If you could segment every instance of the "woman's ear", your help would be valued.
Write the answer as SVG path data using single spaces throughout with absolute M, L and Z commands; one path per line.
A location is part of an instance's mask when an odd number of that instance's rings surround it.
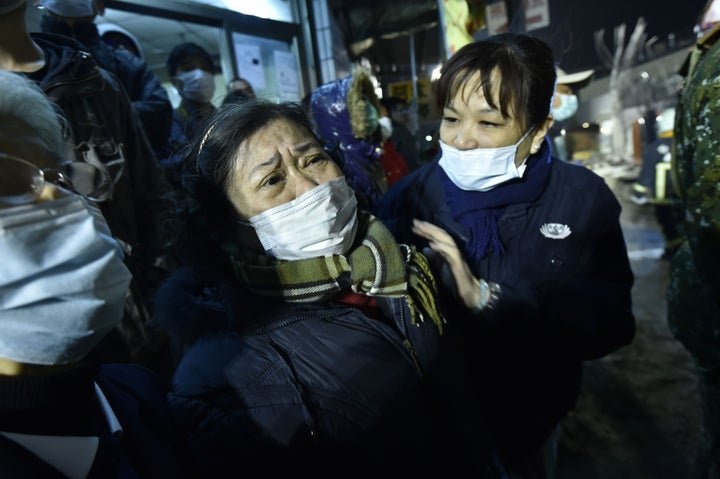
M 532 138 L 532 143 L 530 151 L 531 154 L 535 154 L 540 148 L 549 130 L 555 122 L 552 116 L 548 116 L 539 126 L 537 126 Z

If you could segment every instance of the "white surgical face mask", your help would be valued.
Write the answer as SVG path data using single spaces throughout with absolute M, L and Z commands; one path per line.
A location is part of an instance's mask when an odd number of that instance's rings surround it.
M 190 101 L 201 104 L 209 103 L 211 101 L 215 91 L 215 84 L 213 75 L 206 71 L 201 69 L 196 69 L 177 75 L 177 79 L 182 82 L 181 95 Z
M 388 117 L 380 117 L 378 120 L 381 130 L 381 135 L 382 141 L 386 141 L 388 139 L 392 136 L 393 130 L 392 120 Z
M 459 188 L 469 191 L 488 191 L 500 184 L 516 178 L 522 177 L 526 167 L 525 159 L 520 167 L 516 167 L 515 160 L 518 145 L 523 141 L 532 130 L 528 130 L 518 142 L 513 145 L 497 148 L 479 148 L 468 150 L 461 150 L 439 141 L 442 152 L 439 164 L 454 184 Z
M 552 114 L 555 120 L 560 121 L 566 120 L 574 116 L 578 109 L 578 104 L 579 104 L 577 96 L 573 94 L 556 93 L 556 96 L 559 98 L 560 102 L 559 106 L 552 108 Z
M 353 190 L 347 184 L 342 176 L 321 184 L 292 201 L 278 206 L 252 217 L 248 221 L 254 227 L 259 239 L 268 255 L 285 260 L 295 260 L 347 253 L 354 241 L 357 230 L 357 201 Z
M 24 363 L 44 365 L 60 365 L 79 361 L 121 320 L 129 282 L 131 276 L 122 261 L 122 253 L 118 244 L 111 236 L 106 222 L 97 207 L 81 196 L 73 195 L 50 201 L 0 209 L 0 334 L 0 357 Z

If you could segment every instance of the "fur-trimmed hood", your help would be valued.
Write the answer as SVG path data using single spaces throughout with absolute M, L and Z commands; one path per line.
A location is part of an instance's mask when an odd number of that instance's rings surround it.
M 377 121 L 379 102 L 374 92 L 373 85 L 368 73 L 360 69 L 353 75 L 322 85 L 312 93 L 310 105 L 317 132 L 333 148 L 337 148 L 341 155 L 341 167 L 349 184 L 359 195 L 362 202 L 366 202 L 365 207 L 372 209 L 387 188 L 387 180 L 379 159 L 383 153 Z
M 377 125 L 372 125 L 368 112 L 368 106 L 374 107 L 376 112 L 381 108 L 369 75 L 365 70 L 359 69 L 352 75 L 323 85 L 314 91 L 311 98 L 311 105 L 313 117 L 321 134 L 328 139 L 334 138 L 343 143 L 362 141 L 377 143 L 376 133 Z

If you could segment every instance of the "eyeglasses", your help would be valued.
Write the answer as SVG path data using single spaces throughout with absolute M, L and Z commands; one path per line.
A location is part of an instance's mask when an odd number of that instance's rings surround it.
M 87 197 L 95 199 L 100 198 L 110 190 L 110 181 L 103 172 L 91 164 L 80 162 L 72 162 L 61 165 L 58 169 L 41 169 L 29 162 L 20 158 L 0 153 L 0 207 L 16 206 L 36 202 L 40 196 L 47 182 Z

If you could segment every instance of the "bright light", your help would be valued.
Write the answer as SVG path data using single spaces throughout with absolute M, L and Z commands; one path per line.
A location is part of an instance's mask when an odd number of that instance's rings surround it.
M 640 75 L 644 80 L 648 80 L 650 76 L 648 72 L 647 71 L 643 71 Z
M 267 0 L 259 2 L 252 2 L 244 0 L 217 0 L 202 2 L 208 5 L 215 4 L 222 7 L 223 6 L 228 9 L 248 15 L 256 16 L 262 18 L 288 22 L 292 22 L 295 20 L 289 2 L 281 0 Z
M 432 70 L 431 75 L 431 81 L 435 81 L 439 79 L 441 75 L 440 72 L 442 68 L 442 64 L 439 64 Z
M 582 128 L 586 129 L 590 127 L 590 124 L 588 122 L 584 122 L 583 124 L 582 122 Z
M 603 125 L 600 129 L 600 133 L 605 135 L 609 135 L 611 133 L 612 129 L 611 127 L 607 125 Z
M 645 123 L 645 119 L 642 117 L 641 117 L 637 119 L 637 123 L 641 125 L 644 125 Z
M 425 137 L 425 141 L 430 142 L 432 142 L 433 138 L 432 135 L 426 135 Z

